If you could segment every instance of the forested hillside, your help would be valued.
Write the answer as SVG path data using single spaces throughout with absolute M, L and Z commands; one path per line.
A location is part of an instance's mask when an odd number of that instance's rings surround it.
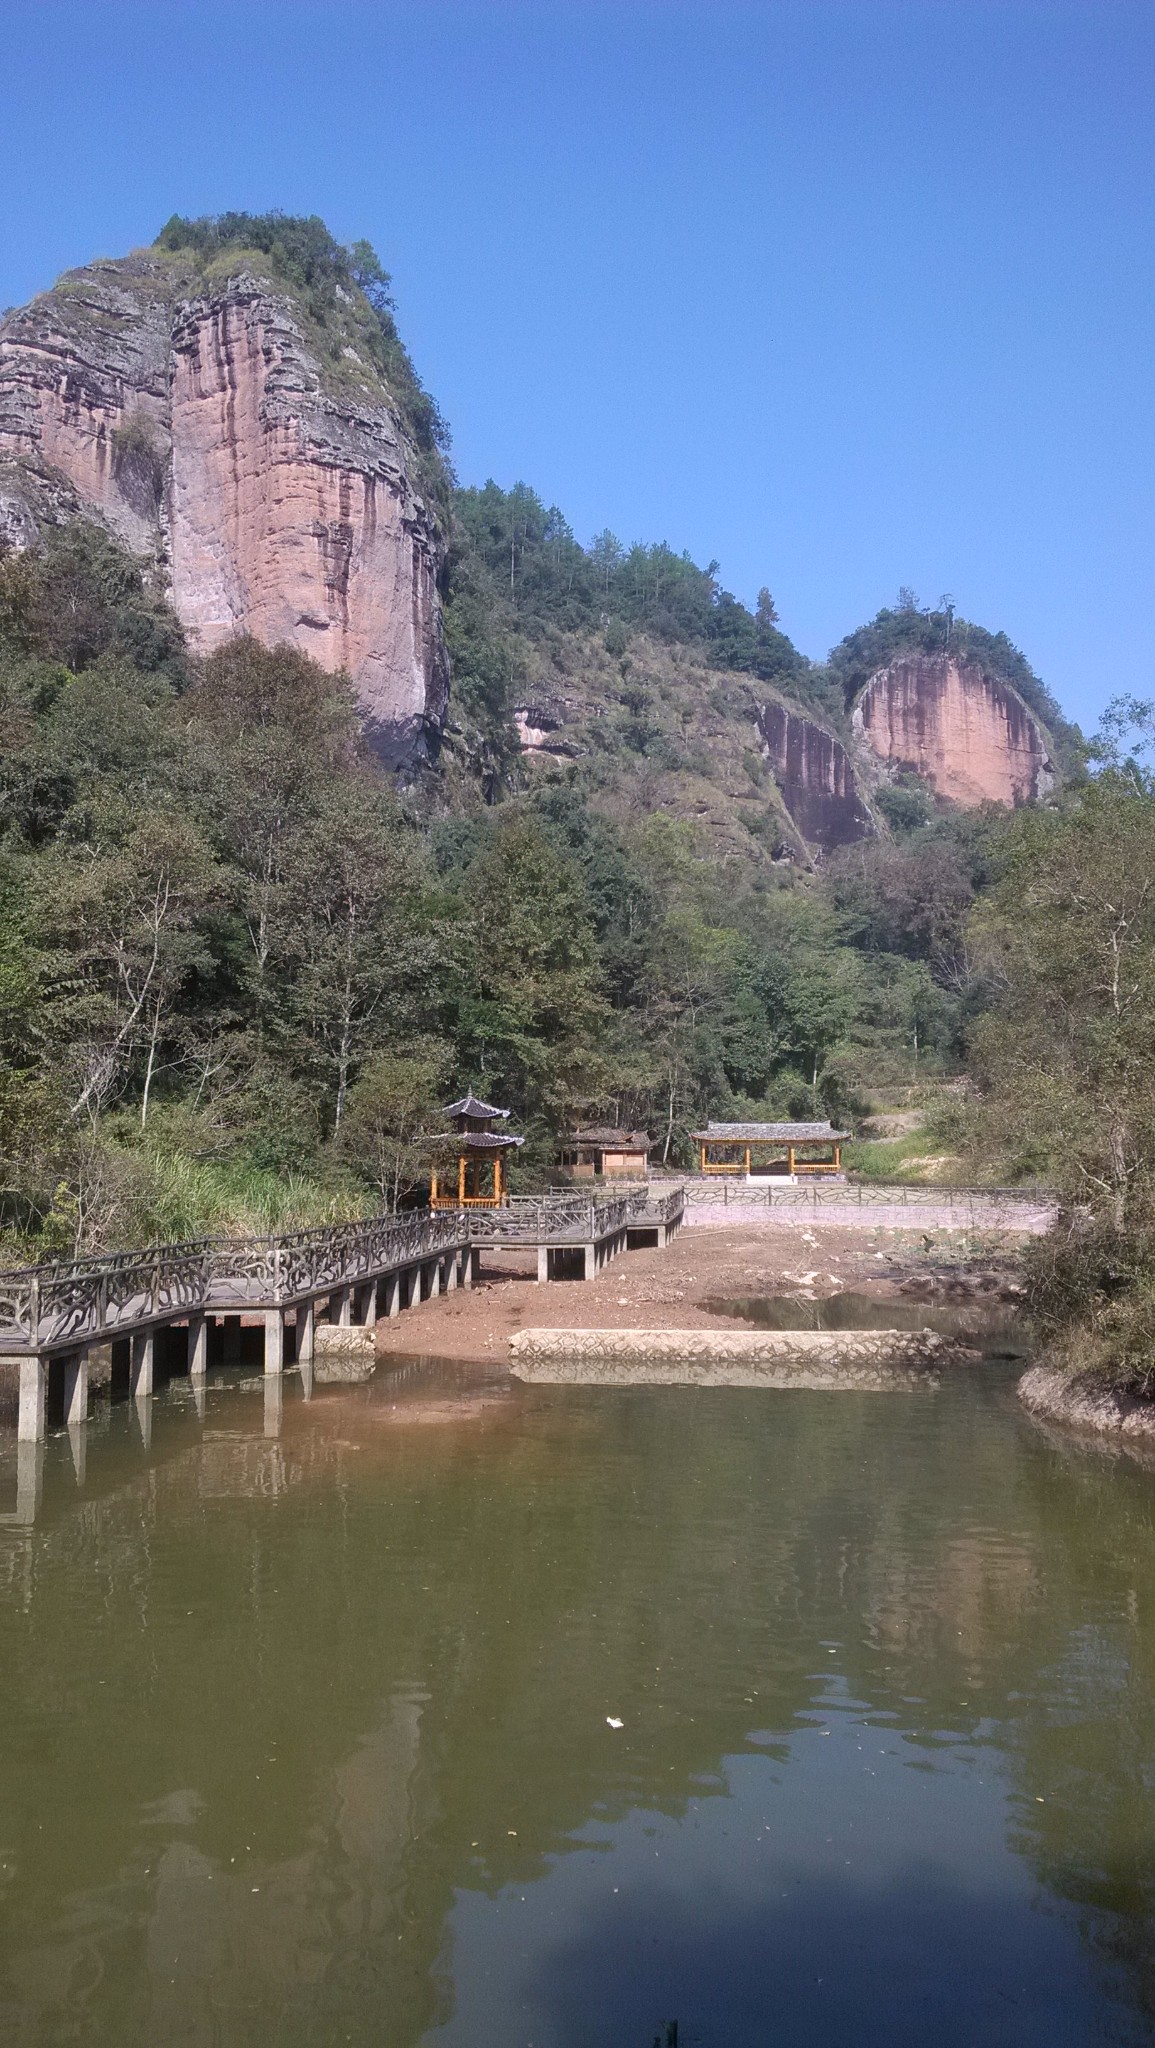
M 176 619 L 99 527 L 80 521 L 0 564 L 4 939 L 2 974 L 4 1218 L 14 1253 L 283 1216 L 333 1214 L 402 1195 L 417 1169 L 411 1140 L 467 1081 L 510 1106 L 529 1137 L 522 1184 L 549 1167 L 557 1134 L 575 1114 L 647 1125 L 668 1162 L 686 1158 L 686 1133 L 702 1114 L 851 1112 L 864 1087 L 911 1082 L 956 1060 L 966 1019 L 981 999 L 961 935 L 968 907 L 987 870 L 989 828 L 981 817 L 918 813 L 905 832 L 855 849 L 816 881 L 747 832 L 721 854 L 714 826 L 655 804 L 652 758 L 617 738 L 598 764 L 560 762 L 525 789 L 517 759 L 459 762 L 401 790 L 362 747 L 351 690 L 298 654 L 241 640 L 198 662 L 189 655 Z M 481 622 L 495 636 L 507 622 L 492 610 Z

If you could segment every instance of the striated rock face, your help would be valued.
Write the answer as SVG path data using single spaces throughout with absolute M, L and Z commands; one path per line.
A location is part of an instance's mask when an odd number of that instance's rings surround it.
M 852 711 L 854 730 L 866 748 L 886 763 L 913 769 L 933 786 L 937 793 L 964 806 L 976 806 L 989 799 L 1009 806 L 1044 795 L 1058 780 L 1043 730 L 1016 692 L 975 664 L 949 656 L 903 656 L 868 679 Z
M 854 770 L 844 746 L 814 721 L 771 701 L 758 709 L 758 723 L 786 808 L 806 843 L 825 851 L 871 834 L 875 830 L 871 814 L 859 795 Z
M 244 630 L 270 645 L 287 640 L 331 671 L 347 668 L 357 685 L 370 735 L 386 759 L 410 759 L 444 715 L 449 683 L 437 585 L 442 545 L 435 519 L 412 486 L 416 457 L 385 387 L 365 366 L 334 395 L 322 377 L 290 298 L 263 278 L 241 271 L 194 296 L 173 265 L 147 254 L 82 269 L 0 325 L 0 533 L 25 545 L 38 517 L 95 509 L 132 548 L 157 560 L 194 645 L 205 650 Z

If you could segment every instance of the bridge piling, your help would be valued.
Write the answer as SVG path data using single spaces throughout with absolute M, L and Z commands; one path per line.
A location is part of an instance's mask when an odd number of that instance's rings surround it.
M 311 1365 L 314 1351 L 314 1304 L 311 1300 L 298 1304 L 296 1315 L 295 1360 L 300 1365 Z
M 188 1331 L 188 1368 L 191 1379 L 203 1379 L 207 1370 L 208 1332 L 207 1319 L 204 1314 L 193 1314 L 189 1316 Z
M 20 1443 L 35 1443 L 44 1440 L 46 1426 L 47 1358 L 42 1354 L 20 1360 L 18 1435 Z
M 284 1312 L 279 1308 L 264 1311 L 264 1344 L 263 1367 L 265 1376 L 281 1376 L 284 1368 Z
M 64 1372 L 64 1416 L 66 1424 L 70 1427 L 86 1422 L 88 1414 L 88 1359 L 87 1350 L 83 1349 L 65 1361 Z
M 138 1400 L 151 1396 L 153 1392 L 155 1345 L 155 1333 L 152 1327 L 135 1333 L 131 1340 L 130 1379 L 132 1396 Z

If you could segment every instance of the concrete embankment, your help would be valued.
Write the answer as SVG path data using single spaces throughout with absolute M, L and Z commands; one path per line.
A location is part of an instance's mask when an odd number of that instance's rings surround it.
M 1044 1361 L 1029 1368 L 1019 1383 L 1019 1396 L 1030 1412 L 1043 1419 L 1155 1446 L 1155 1403 L 1112 1388 L 1092 1373 L 1067 1370 Z
M 520 1380 L 539 1384 L 686 1385 L 897 1391 L 936 1385 L 939 1366 L 975 1356 L 957 1344 L 931 1331 L 820 1331 L 612 1330 L 524 1329 L 511 1338 L 512 1374 Z

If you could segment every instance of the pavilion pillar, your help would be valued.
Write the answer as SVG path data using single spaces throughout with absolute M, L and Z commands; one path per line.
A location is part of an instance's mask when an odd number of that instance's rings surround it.
M 793 1145 L 788 1146 L 788 1174 L 791 1178 L 795 1177 L 796 1170 L 795 1161 L 795 1149 Z
M 706 1172 L 706 1147 L 703 1143 L 700 1147 L 700 1171 L 704 1176 Z
M 431 1208 L 437 1206 L 438 1196 L 438 1175 L 436 1169 L 431 1171 L 430 1204 Z
M 834 1148 L 834 1169 L 836 1172 L 840 1171 L 841 1151 L 841 1143 L 835 1143 Z
M 745 1169 L 746 1177 L 749 1178 L 751 1171 L 751 1148 L 748 1144 L 745 1148 Z
M 458 1207 L 464 1210 L 466 1193 L 466 1157 L 464 1153 L 459 1156 L 458 1165 Z
M 496 1206 L 500 1206 L 502 1201 L 502 1161 L 500 1151 L 494 1155 L 494 1197 Z

